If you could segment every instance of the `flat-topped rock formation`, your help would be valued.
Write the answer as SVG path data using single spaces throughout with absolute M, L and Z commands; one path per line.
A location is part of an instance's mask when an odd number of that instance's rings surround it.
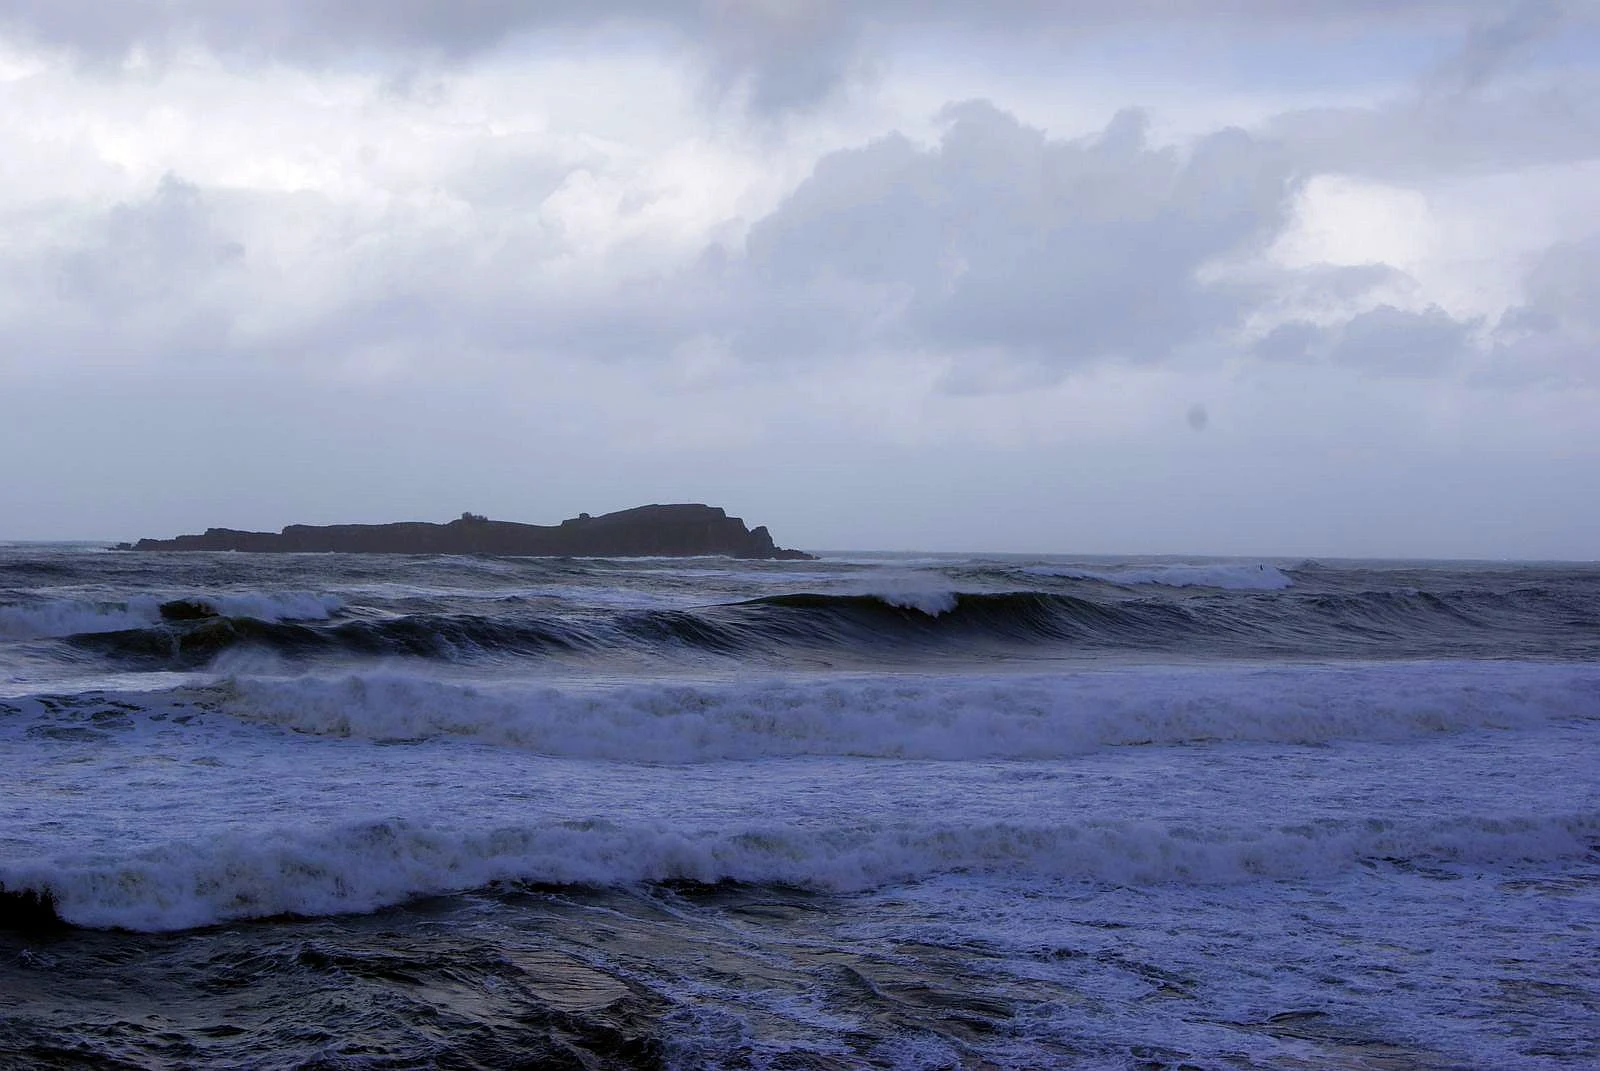
M 181 535 L 171 539 L 145 539 L 118 547 L 138 551 L 314 552 L 614 557 L 723 555 L 737 558 L 810 560 L 812 555 L 777 547 L 765 525 L 749 530 L 741 519 L 727 516 L 723 509 L 700 504 L 655 504 L 592 517 L 586 513 L 551 527 L 493 520 L 470 513 L 445 524 L 414 522 L 317 526 L 291 525 L 276 533 L 211 528 L 201 535 Z

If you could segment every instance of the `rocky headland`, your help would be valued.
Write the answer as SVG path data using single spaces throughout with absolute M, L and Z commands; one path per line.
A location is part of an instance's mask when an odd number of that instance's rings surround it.
M 586 514 L 549 526 L 494 520 L 469 513 L 447 523 L 410 522 L 316 526 L 291 524 L 278 533 L 211 528 L 200 534 L 119 544 L 119 549 L 162 552 L 183 551 L 309 552 L 601 557 L 687 556 L 716 555 L 747 559 L 811 560 L 813 555 L 776 546 L 766 526 L 748 529 L 741 518 L 729 517 L 723 509 L 702 504 L 653 504 L 594 517 Z

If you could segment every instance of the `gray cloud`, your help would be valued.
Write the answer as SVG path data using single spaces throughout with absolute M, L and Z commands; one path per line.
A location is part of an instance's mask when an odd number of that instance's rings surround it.
M 511 0 L 461 0 L 452 4 L 431 0 L 352 0 L 331 4 L 302 0 L 127 0 L 110 5 L 91 0 L 8 0 L 0 6 L 0 24 L 44 43 L 69 47 L 98 58 L 119 58 L 135 47 L 161 52 L 175 44 L 195 42 L 229 53 L 324 59 L 355 49 L 403 49 L 457 56 L 481 51 L 520 31 L 537 27 L 555 28 L 592 19 L 648 14 L 650 4 L 615 2 L 589 6 L 580 0 L 552 0 L 534 5 Z
M 1481 88 L 1540 39 L 1556 32 L 1562 23 L 1578 14 L 1578 4 L 1561 0 L 1519 0 L 1497 14 L 1470 26 L 1459 52 L 1450 58 L 1435 75 L 1433 81 L 1437 89 L 1451 91 L 1471 91 Z
M 1325 108 L 1294 111 L 1276 117 L 1263 125 L 1262 134 L 1283 142 L 1301 166 L 1316 171 L 1362 174 L 1401 180 L 1440 174 L 1489 173 L 1534 165 L 1570 163 L 1600 157 L 1600 77 L 1587 72 L 1500 91 L 1490 96 L 1412 96 L 1374 107 Z
M 12 312 L 0 318 L 0 333 L 13 353 L 101 353 L 162 363 L 359 361 L 374 353 L 401 362 L 449 351 L 457 362 L 553 353 L 577 360 L 661 362 L 684 347 L 703 346 L 770 376 L 776 364 L 876 352 L 920 355 L 947 366 L 944 389 L 964 394 L 1035 389 L 1084 367 L 1111 362 L 1150 363 L 1225 349 L 1244 324 L 1285 296 L 1350 303 L 1399 277 L 1384 265 L 1318 268 L 1249 279 L 1209 278 L 1205 267 L 1262 252 L 1287 225 L 1298 189 L 1297 167 L 1281 145 L 1236 129 L 1216 131 L 1185 150 L 1149 144 L 1143 114 L 1125 110 L 1088 139 L 1055 139 L 983 101 L 948 108 L 940 140 L 923 147 L 898 134 L 822 156 L 809 176 L 737 245 L 711 245 L 697 261 L 640 270 L 623 247 L 600 277 L 572 277 L 560 268 L 569 245 L 537 221 L 537 202 L 559 190 L 562 166 L 540 159 L 496 158 L 491 176 L 463 175 L 469 210 L 444 230 L 398 213 L 373 231 L 318 194 L 208 191 L 169 175 L 152 194 L 64 228 L 62 239 L 42 252 L 0 263 L 11 284 Z M 1373 373 L 1438 374 L 1457 368 L 1478 327 L 1433 308 L 1414 313 L 1385 305 L 1325 327 L 1291 320 L 1255 344 L 1255 355 L 1275 363 L 1331 363 Z M 1501 322 L 1501 346 L 1555 346 L 1594 326 L 1582 289 L 1589 252 L 1550 257 L 1533 276 L 1528 306 Z M 524 205 L 504 188 L 523 173 L 538 176 Z M 304 236 L 292 254 L 271 248 L 285 233 Z
M 0 260 L 0 276 L 13 298 L 9 308 L 0 305 L 0 342 L 13 360 L 42 369 L 63 366 L 143 367 L 152 374 L 222 370 L 271 357 L 295 368 L 329 353 L 369 351 L 398 339 L 441 338 L 439 308 L 448 296 L 431 291 L 428 255 L 389 265 L 389 275 L 378 275 L 346 246 L 326 250 L 338 262 L 321 267 L 341 276 L 336 287 L 318 288 L 306 277 L 315 265 L 278 263 L 272 254 L 252 249 L 255 239 L 278 229 L 331 222 L 315 195 L 236 193 L 205 189 L 169 173 L 149 196 L 59 223 L 56 237 L 41 248 L 14 250 Z M 311 219 L 303 218 L 306 201 L 313 202 Z
M 1507 310 L 1498 323 L 1493 334 L 1493 377 L 1514 382 L 1542 381 L 1560 386 L 1577 385 L 1600 386 L 1600 282 L 1600 236 L 1559 244 L 1542 254 L 1526 278 L 1524 302 Z
M 754 40 L 783 28 L 801 31 L 813 43 L 831 40 L 837 45 L 875 24 L 901 26 L 975 25 L 997 31 L 1092 30 L 1162 18 L 1171 22 L 1237 22 L 1253 26 L 1376 21 L 1401 24 L 1462 22 L 1483 15 L 1481 0 L 1419 0 L 1399 8 L 1382 0 L 1306 0 L 1289 6 L 1270 0 L 1197 0 L 1177 5 L 1161 0 L 1089 0 L 1067 6 L 1042 0 L 996 0 L 980 7 L 960 0 L 809 0 L 805 2 L 755 2 L 751 0 L 393 0 L 343 0 L 335 5 L 314 0 L 124 0 L 111 6 L 95 0 L 5 0 L 0 5 L 0 22 L 41 40 L 109 56 L 187 35 L 228 50 L 285 49 L 306 55 L 356 47 L 420 48 L 467 55 L 524 32 L 622 22 L 663 25 L 696 34 L 720 26 L 736 36 Z M 1478 32 L 1485 47 L 1495 40 L 1494 22 Z M 1513 15 L 1499 35 L 1507 37 L 1519 23 Z
M 993 538 L 992 516 L 1023 517 L 1047 539 L 1132 550 L 1323 546 L 1351 551 L 1556 550 L 1585 545 L 1568 488 L 1594 482 L 1600 242 L 1580 236 L 1585 192 L 1567 193 L 1520 246 L 1493 207 L 1545 187 L 1515 169 L 1600 156 L 1589 73 L 1510 79 L 1536 36 L 1482 37 L 1475 71 L 1451 92 L 1365 109 L 1328 109 L 1167 146 L 1129 109 L 1090 137 L 1058 137 L 981 101 L 951 106 L 929 140 L 880 135 L 895 111 L 919 129 L 926 85 L 892 82 L 866 112 L 756 130 L 679 110 L 680 60 L 691 54 L 712 86 L 769 111 L 805 106 L 872 72 L 889 29 L 1076 42 L 1139 18 L 1206 20 L 1243 32 L 1401 21 L 1447 27 L 1517 16 L 1511 5 L 1347 3 L 860 3 L 513 4 L 152 2 L 0 3 L 10 27 L 102 59 L 198 42 L 229 59 L 126 80 L 50 63 L 19 81 L 8 146 L 34 169 L 11 169 L 0 253 L 0 366 L 8 404 L 0 437 L 19 465 L 0 489 L 36 535 L 127 535 L 210 524 L 448 515 L 466 508 L 532 519 L 666 495 L 733 501 L 801 541 L 972 546 Z M 1371 237 L 1417 278 L 1385 265 L 1281 267 L 1270 254 L 1311 174 L 1414 176 L 1419 200 L 1478 171 L 1508 171 L 1492 190 L 1454 188 L 1462 230 Z M 540 81 L 520 77 L 575 36 L 469 71 L 444 67 L 528 36 L 595 33 L 595 55 L 618 39 L 674 57 L 638 84 L 673 87 L 658 130 L 571 116 L 543 99 L 481 109 Z M 398 86 L 409 64 L 445 91 L 397 100 L 371 81 L 250 66 L 265 58 L 373 70 Z M 1244 79 L 1224 102 L 1200 99 L 1178 125 L 1276 108 L 1278 90 Z M 1517 304 L 1488 331 L 1460 309 L 1505 300 L 1513 255 L 1533 260 Z M 1366 256 L 1359 206 L 1325 218 L 1331 255 Z M 1500 541 L 1455 542 L 1491 512 L 1525 526 Z M 992 91 L 1055 122 L 1050 99 L 995 79 Z M 1417 491 L 1468 485 L 1464 497 L 1419 512 Z M 630 82 L 594 109 L 633 107 Z M 1495 286 L 1458 284 L 1479 263 Z M 1548 230 L 1579 239 L 1540 254 Z M 578 96 L 593 84 L 555 64 Z M 1294 255 L 1316 259 L 1320 230 Z
M 1308 361 L 1317 357 L 1327 332 L 1317 325 L 1303 320 L 1293 320 L 1276 326 L 1253 345 L 1253 351 L 1256 356 L 1268 361 L 1292 363 Z
M 121 318 L 157 307 L 191 303 L 198 291 L 211 285 L 247 255 L 243 244 L 219 232 L 199 188 L 169 173 L 148 201 L 117 206 L 108 213 L 100 240 L 67 256 L 60 266 L 60 284 L 68 300 L 77 300 L 100 317 Z
M 951 33 L 1072 43 L 1132 25 L 1222 25 L 1242 34 L 1288 27 L 1387 25 L 1447 28 L 1470 25 L 1485 14 L 1482 0 L 1417 0 L 1400 6 L 1379 0 L 1304 0 L 1290 5 L 1267 0 L 1193 0 L 1179 5 L 1159 0 L 1089 0 L 1069 5 L 1036 0 L 998 0 L 980 5 L 958 0 L 544 0 L 340 0 L 118 0 L 0 0 L 0 29 L 100 61 L 120 59 L 136 48 L 158 59 L 175 47 L 196 44 L 230 56 L 322 64 L 460 60 L 520 39 L 611 29 L 664 35 L 703 54 L 711 83 L 723 91 L 740 90 L 759 111 L 812 105 L 871 68 L 872 45 L 894 33 Z M 1527 33 L 1521 4 L 1502 20 L 1480 23 L 1462 53 L 1463 70 L 1487 72 L 1497 67 Z
M 0 258 L 0 277 L 12 297 L 10 309 L 0 305 L 0 338 L 14 360 L 26 361 L 122 362 L 136 358 L 180 363 L 197 355 L 225 352 L 237 296 L 247 284 L 246 248 L 218 224 L 203 192 L 169 174 L 148 199 L 116 206 L 92 220 L 75 220 L 69 230 L 74 239 Z
M 1418 312 L 1399 309 L 1389 305 L 1380 305 L 1353 317 L 1343 325 L 1332 345 L 1329 356 L 1333 362 L 1390 373 L 1433 373 L 1441 370 L 1467 353 L 1470 334 L 1476 325 L 1459 321 L 1435 305 Z
M 1234 129 L 1203 137 L 1188 153 L 1147 145 L 1141 113 L 1122 112 L 1096 137 L 1075 141 L 1052 139 L 984 102 L 951 107 L 941 142 L 925 151 L 896 136 L 827 156 L 784 204 L 751 229 L 746 269 L 764 292 L 793 295 L 815 327 L 789 323 L 777 336 L 763 319 L 744 327 L 742 344 L 750 350 L 831 346 L 842 328 L 869 342 L 938 350 L 1002 352 L 1061 369 L 1107 359 L 1158 360 L 1197 338 L 1233 325 L 1256 296 L 1243 286 L 1201 283 L 1196 272 L 1214 258 L 1257 248 L 1276 234 L 1286 219 L 1295 189 L 1288 162 L 1276 146 Z
M 1381 375 L 1434 375 L 1457 369 L 1474 354 L 1473 335 L 1482 325 L 1476 321 L 1457 320 L 1435 304 L 1417 312 L 1382 304 L 1336 322 L 1322 325 L 1295 319 L 1277 326 L 1253 346 L 1255 355 L 1271 362 L 1326 363 Z

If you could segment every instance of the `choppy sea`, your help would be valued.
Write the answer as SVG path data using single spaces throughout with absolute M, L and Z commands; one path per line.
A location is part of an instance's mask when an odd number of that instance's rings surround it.
M 865 555 L 796 562 L 126 553 L 90 545 L 0 546 L 0 1068 L 717 1068 L 1568 1069 L 1600 1067 L 1600 565 Z

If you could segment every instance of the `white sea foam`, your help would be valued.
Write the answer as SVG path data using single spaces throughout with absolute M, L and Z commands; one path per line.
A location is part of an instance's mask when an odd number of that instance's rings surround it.
M 873 598 L 896 608 L 913 610 L 935 617 L 955 609 L 960 592 L 950 588 L 949 581 L 940 575 L 904 569 L 879 570 L 872 577 L 841 576 L 841 583 L 819 587 L 828 594 Z
M 0 638 L 14 640 L 44 639 L 82 634 L 111 632 L 150 627 L 161 622 L 160 606 L 168 597 L 145 595 L 117 602 L 73 599 L 52 600 L 13 606 L 0 606 Z M 272 621 L 327 619 L 340 610 L 344 602 L 336 596 L 307 592 L 262 593 L 242 592 L 211 596 L 175 595 L 171 598 L 191 598 L 213 606 L 223 614 Z
M 918 611 L 934 618 L 955 609 L 959 596 L 958 592 L 941 587 L 889 586 L 875 586 L 852 593 L 866 595 L 894 607 Z
M 1092 580 L 1126 586 L 1155 585 L 1173 587 L 1208 587 L 1233 590 L 1281 590 L 1293 585 L 1292 578 L 1276 567 L 1262 563 L 1171 564 L 1096 570 L 1067 566 L 1029 566 L 1024 572 L 1039 576 Z
M 1325 876 L 1359 865 L 1486 866 L 1583 858 L 1600 832 L 1600 814 L 1584 813 L 1549 816 L 1474 816 L 1422 823 L 1372 817 L 1258 828 L 1104 820 L 1037 825 L 1003 822 L 958 824 L 932 817 L 921 821 L 808 828 L 772 823 L 729 829 L 587 820 L 472 830 L 395 819 L 320 830 L 284 828 L 160 845 L 121 858 L 106 855 L 0 865 L 0 880 L 7 888 L 50 889 L 62 917 L 75 924 L 149 931 L 181 929 L 242 918 L 363 912 L 424 895 L 470 890 L 503 881 L 601 886 L 672 880 L 787 884 L 834 892 L 854 892 L 951 873 L 1017 875 L 1135 885 L 1174 883 L 1206 885 Z
M 980 675 L 939 677 L 802 678 L 753 682 L 649 682 L 595 691 L 515 682 L 471 685 L 387 671 L 335 677 L 228 677 L 207 694 L 216 710 L 316 735 L 384 741 L 456 738 L 565 757 L 675 763 L 817 755 L 951 760 L 1059 758 L 1125 745 L 1233 741 L 1315 744 L 1344 740 L 1407 740 L 1452 731 L 1536 726 L 1560 719 L 1600 718 L 1600 666 L 1508 663 L 1412 663 L 1277 667 L 1168 667 L 1041 676 Z
M 146 627 L 159 621 L 159 599 L 146 596 L 122 602 L 99 602 L 87 600 L 53 600 L 22 605 L 0 607 L 0 638 L 15 640 L 41 639 L 87 633 L 118 631 Z

